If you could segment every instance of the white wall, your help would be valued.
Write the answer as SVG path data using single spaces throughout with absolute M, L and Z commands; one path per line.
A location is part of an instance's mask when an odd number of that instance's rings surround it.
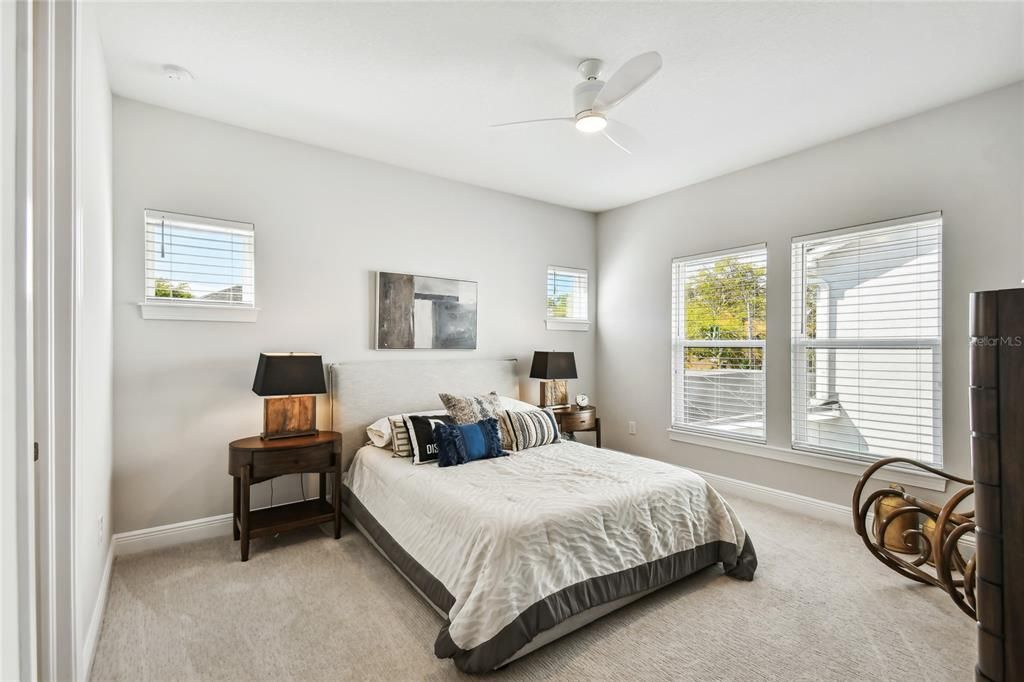
M 227 474 L 227 443 L 233 439 L 260 432 L 262 401 L 250 391 L 259 351 L 299 350 L 321 352 L 326 362 L 450 357 L 519 358 L 523 397 L 535 402 L 537 385 L 526 378 L 533 349 L 575 351 L 580 377 L 570 390 L 592 391 L 595 383 L 593 332 L 545 331 L 545 266 L 557 264 L 595 270 L 594 215 L 449 181 L 116 97 L 114 101 L 114 531 L 120 532 L 226 513 L 231 509 L 230 479 Z M 153 208 L 255 223 L 258 322 L 246 323 L 142 320 L 137 305 L 143 294 L 143 209 Z M 371 272 L 383 270 L 471 279 L 479 282 L 478 350 L 474 351 L 371 351 Z M 275 482 L 275 504 L 297 494 L 298 482 L 292 477 Z M 269 483 L 254 489 L 254 506 L 269 502 Z M 321 428 L 328 426 L 328 404 L 320 400 Z
M 75 560 L 76 628 L 80 658 L 79 674 L 86 675 L 101 620 L 106 588 L 103 582 L 111 536 L 112 408 L 112 102 L 93 5 L 81 2 L 78 7 L 76 173 L 77 191 L 77 243 L 75 362 L 76 367 L 75 450 L 76 555 Z
M 767 241 L 768 247 L 768 444 L 784 449 L 790 446 L 790 279 L 790 238 L 796 235 L 937 210 L 944 211 L 943 272 L 943 403 L 946 470 L 959 475 L 970 475 L 967 411 L 967 304 L 970 291 L 1019 286 L 1024 272 L 1024 206 L 1021 199 L 1024 186 L 1024 86 L 1018 84 L 600 215 L 598 219 L 598 315 L 597 364 L 604 439 L 609 446 L 718 474 L 847 505 L 856 479 L 852 476 L 708 447 L 669 441 L 666 430 L 670 423 L 670 258 Z M 628 420 L 637 420 L 638 435 L 627 435 Z

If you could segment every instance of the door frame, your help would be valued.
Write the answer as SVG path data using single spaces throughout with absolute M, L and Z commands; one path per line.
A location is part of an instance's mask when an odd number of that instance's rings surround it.
M 13 493 L 13 523 L 0 524 L 5 560 L 3 576 L 3 675 L 18 679 L 80 680 L 90 673 L 79 659 L 76 565 L 76 403 L 76 325 L 80 263 L 76 149 L 78 0 L 21 0 L 0 4 L 0 48 L 3 101 L 0 105 L 0 220 L 5 228 L 0 237 L 0 379 L 0 444 L 4 445 L 3 493 Z
M 77 242 L 76 219 L 76 46 L 77 2 L 38 0 L 30 4 L 31 18 L 31 191 L 32 345 L 34 433 L 40 454 L 35 466 L 35 521 L 37 677 L 46 680 L 76 680 L 88 673 L 78 670 L 76 599 L 75 438 L 75 359 Z
M 3 494 L 2 543 L 4 558 L 2 598 L 3 651 L 1 676 L 5 679 L 37 679 L 38 668 L 36 627 L 35 486 L 33 403 L 33 287 L 31 146 L 32 120 L 32 9 L 26 2 L 0 3 L 0 81 L 2 88 L 0 111 L 0 226 L 0 347 L 0 449 L 4 455 L 2 481 Z

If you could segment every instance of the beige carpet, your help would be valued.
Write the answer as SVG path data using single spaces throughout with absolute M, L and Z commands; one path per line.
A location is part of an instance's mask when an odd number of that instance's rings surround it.
M 502 679 L 784 680 L 906 680 L 915 681 L 972 680 L 975 655 L 974 625 L 937 589 L 916 585 L 894 574 L 867 554 L 852 530 L 734 498 L 733 503 L 755 541 L 761 565 L 753 583 L 727 579 L 716 566 L 651 595 L 508 666 L 493 677 Z M 237 544 L 227 537 L 115 560 L 108 606 L 92 674 L 93 680 L 437 680 L 461 677 L 450 661 L 435 659 L 431 648 L 442 621 L 360 535 L 347 526 L 338 542 L 316 529 L 255 541 L 249 563 L 238 562 Z

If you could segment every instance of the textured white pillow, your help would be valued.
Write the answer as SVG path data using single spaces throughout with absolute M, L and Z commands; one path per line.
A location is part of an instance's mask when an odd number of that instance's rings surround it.
M 539 408 L 535 405 L 512 398 L 504 396 L 499 396 L 499 397 L 503 410 L 512 411 L 531 411 Z
M 391 419 L 401 417 L 404 415 L 389 415 L 379 419 L 366 428 L 367 435 L 373 445 L 377 447 L 386 447 L 391 443 L 392 439 Z M 437 410 L 423 411 L 412 412 L 412 414 L 431 415 L 446 414 L 446 410 L 442 409 Z

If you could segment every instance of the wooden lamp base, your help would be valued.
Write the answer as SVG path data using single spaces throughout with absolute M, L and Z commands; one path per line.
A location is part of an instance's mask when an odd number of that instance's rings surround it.
M 540 407 L 563 407 L 569 405 L 568 392 L 568 384 L 567 380 L 561 379 L 555 380 L 542 380 L 540 383 Z
M 319 433 L 316 427 L 316 399 L 314 395 L 265 398 L 264 405 L 264 429 L 261 435 L 264 440 L 314 435 Z

